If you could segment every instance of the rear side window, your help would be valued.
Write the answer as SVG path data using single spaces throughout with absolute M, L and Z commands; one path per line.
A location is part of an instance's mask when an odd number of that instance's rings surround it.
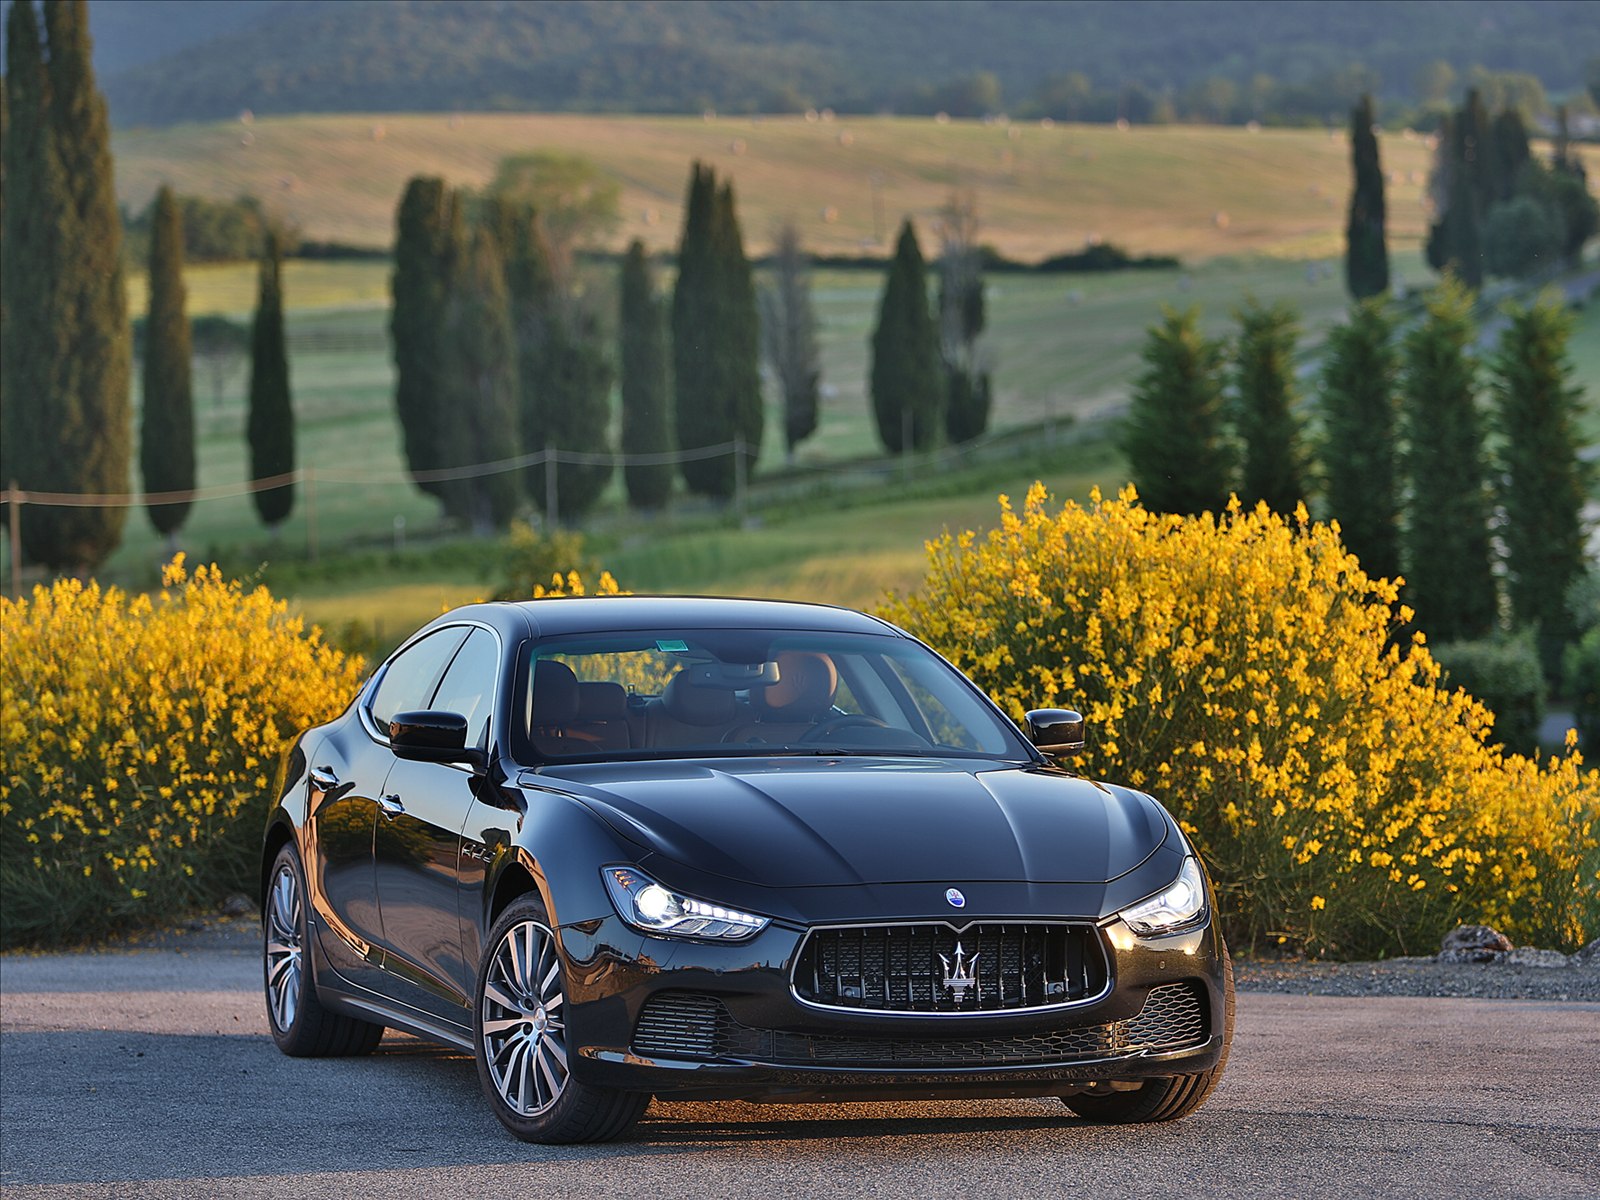
M 428 708 L 436 687 L 446 667 L 467 636 L 468 626 L 455 626 L 436 632 L 406 648 L 388 664 L 370 706 L 371 717 L 385 731 L 396 713 Z
M 484 745 L 484 729 L 488 722 L 497 678 L 500 654 L 497 640 L 483 628 L 475 628 L 449 666 L 429 707 L 435 710 L 458 713 L 467 719 L 468 745 Z

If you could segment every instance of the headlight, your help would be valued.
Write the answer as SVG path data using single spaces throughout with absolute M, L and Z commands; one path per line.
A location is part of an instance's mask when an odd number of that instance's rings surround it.
M 1194 923 L 1204 914 L 1206 905 L 1204 883 L 1197 858 L 1185 857 L 1176 881 L 1156 895 L 1124 910 L 1118 915 L 1135 933 L 1146 936 L 1168 933 Z
M 753 936 L 769 924 L 771 919 L 673 892 L 636 869 L 625 867 L 607 867 L 602 872 L 608 892 L 620 916 L 632 926 L 651 933 L 724 940 L 739 940 Z

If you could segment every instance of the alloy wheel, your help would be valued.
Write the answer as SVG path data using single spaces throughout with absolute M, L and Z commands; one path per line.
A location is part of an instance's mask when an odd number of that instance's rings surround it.
M 496 1090 L 509 1108 L 527 1118 L 548 1111 L 562 1095 L 569 1077 L 560 968 L 553 933 L 535 921 L 520 921 L 507 929 L 494 949 L 483 988 L 480 1016 L 484 1058 Z
M 290 865 L 284 862 L 274 877 L 269 897 L 266 939 L 266 980 L 272 1018 L 278 1029 L 288 1032 L 293 1026 L 298 1012 L 301 988 L 303 949 L 301 930 L 301 905 L 298 882 Z

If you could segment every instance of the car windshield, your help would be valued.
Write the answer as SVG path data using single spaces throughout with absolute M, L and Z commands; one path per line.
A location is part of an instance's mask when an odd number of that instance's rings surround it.
M 1025 742 L 964 677 L 928 649 L 908 639 L 866 634 L 740 630 L 679 630 L 566 637 L 529 643 L 528 688 L 520 706 L 527 753 L 534 760 L 690 757 L 761 754 L 853 754 L 1030 758 Z

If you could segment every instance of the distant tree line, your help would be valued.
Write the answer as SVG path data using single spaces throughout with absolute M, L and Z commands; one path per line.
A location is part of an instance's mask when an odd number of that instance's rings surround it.
M 258 198 L 246 195 L 230 201 L 217 201 L 195 196 L 172 193 L 170 188 L 162 188 L 177 211 L 183 237 L 183 255 L 187 262 L 250 262 L 261 256 L 269 229 L 276 233 L 281 253 L 290 257 L 302 251 L 301 239 L 295 228 L 269 215 Z M 149 256 L 153 225 L 156 219 L 160 193 L 137 215 L 122 214 L 126 236 L 124 251 L 128 263 L 144 263 Z
M 1293 359 L 1299 331 L 1292 309 L 1248 305 L 1236 313 L 1238 335 L 1224 340 L 1202 334 L 1197 310 L 1172 311 L 1150 330 L 1121 443 L 1142 500 L 1152 509 L 1183 513 L 1220 512 L 1232 497 L 1287 513 L 1303 502 L 1340 524 L 1345 543 L 1370 576 L 1405 579 L 1402 596 L 1431 643 L 1449 646 L 1512 639 L 1521 652 L 1462 650 L 1455 671 L 1511 657 L 1520 678 L 1537 680 L 1536 697 L 1517 692 L 1513 707 L 1537 711 L 1546 678 L 1560 678 L 1564 658 L 1583 633 L 1575 600 L 1589 576 L 1582 516 L 1590 468 L 1579 459 L 1581 396 L 1566 348 L 1572 319 L 1554 299 L 1514 307 L 1487 363 L 1478 362 L 1470 290 L 1449 277 L 1429 297 L 1421 320 L 1405 329 L 1382 296 L 1358 302 L 1345 323 L 1330 332 L 1312 397 L 1303 402 Z M 1501 728 L 1513 748 L 1532 749 L 1537 719 Z M 1474 693 L 1488 700 L 1499 677 L 1475 682 Z

